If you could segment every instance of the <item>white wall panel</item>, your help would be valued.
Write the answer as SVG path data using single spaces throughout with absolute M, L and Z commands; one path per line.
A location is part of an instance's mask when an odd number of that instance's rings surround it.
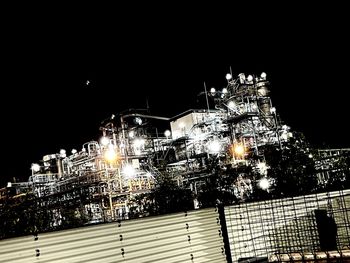
M 47 233 L 39 234 L 36 242 L 33 236 L 29 236 L 0 240 L 0 262 L 47 263 L 101 262 L 105 263 L 112 262 L 135 262 L 139 263 L 174 262 L 226 262 L 226 259 L 218 212 L 213 208 L 161 216 L 144 218 L 83 227 L 79 228 Z

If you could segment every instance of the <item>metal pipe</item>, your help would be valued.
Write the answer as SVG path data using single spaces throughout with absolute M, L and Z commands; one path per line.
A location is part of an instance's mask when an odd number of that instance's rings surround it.
M 108 182 L 109 194 L 109 201 L 110 207 L 111 219 L 113 222 L 114 218 L 114 214 L 112 200 L 112 195 L 111 191 L 112 193 L 112 188 L 110 182 Z
M 123 118 L 132 117 L 141 117 L 155 119 L 163 120 L 168 121 L 170 120 L 170 118 L 158 116 L 150 115 L 135 113 L 131 113 L 129 114 L 121 115 L 121 120 L 123 120 Z

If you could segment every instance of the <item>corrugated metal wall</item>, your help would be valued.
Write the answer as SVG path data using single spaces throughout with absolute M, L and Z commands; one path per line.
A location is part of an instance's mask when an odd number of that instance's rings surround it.
M 68 230 L 39 234 L 37 240 L 32 236 L 0 240 L 0 262 L 49 263 L 93 262 L 97 263 L 134 262 L 140 263 L 173 262 L 226 262 L 224 247 L 218 211 L 212 208 L 168 215 L 130 220 L 99 225 L 89 226 Z
M 283 253 L 306 252 L 314 253 L 321 250 L 315 210 L 326 210 L 337 225 L 337 235 L 336 240 L 338 249 L 342 249 L 350 244 L 350 190 L 345 190 L 328 193 L 315 194 L 311 195 L 249 203 L 244 203 L 232 206 L 225 207 L 225 215 L 232 259 L 235 262 L 247 260 L 252 261 L 266 258 L 275 253 Z

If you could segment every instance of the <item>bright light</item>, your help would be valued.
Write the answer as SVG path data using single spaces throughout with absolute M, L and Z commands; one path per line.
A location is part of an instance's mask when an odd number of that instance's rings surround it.
M 133 138 L 135 134 L 134 135 L 134 131 L 130 131 L 129 133 L 129 137 L 132 138 Z
M 268 179 L 266 177 L 262 177 L 264 178 L 260 179 L 258 184 L 261 189 L 266 190 L 270 187 L 270 183 Z
M 266 80 L 266 76 L 267 76 L 265 72 L 262 72 L 261 74 L 261 78 L 265 80 Z
M 142 123 L 142 119 L 140 117 L 136 117 L 134 121 L 135 121 L 136 124 L 141 125 Z
M 116 161 L 117 157 L 117 154 L 115 150 L 111 147 L 109 147 L 107 151 L 105 153 L 105 158 L 108 162 L 112 162 Z
M 122 170 L 122 174 L 123 173 L 128 177 L 132 177 L 134 176 L 136 172 L 134 168 L 129 164 L 127 164 L 127 166 L 126 164 Z
M 164 135 L 168 138 L 171 134 L 172 133 L 168 130 L 167 129 L 164 133 Z
M 107 137 L 103 136 L 100 140 L 101 144 L 105 146 L 107 146 L 108 145 L 110 141 Z
M 253 80 L 253 76 L 252 75 L 248 75 L 247 80 L 249 82 L 251 82 Z
M 265 175 L 267 175 L 267 168 L 268 168 L 265 162 L 260 162 L 257 164 L 257 168 L 259 169 L 260 174 Z
M 141 155 L 141 153 L 145 143 L 145 140 L 141 138 L 142 139 L 135 139 L 133 142 L 134 153 L 137 155 Z
M 60 156 L 61 158 L 65 158 L 66 156 L 66 151 L 62 149 L 61 151 L 60 149 Z
M 62 149 L 60 151 L 60 157 L 64 157 L 62 158 L 66 157 L 66 150 Z
M 216 90 L 213 86 L 210 90 L 211 93 L 214 94 L 215 94 Z
M 232 75 L 229 73 L 226 74 L 226 79 L 228 80 L 232 79 Z
M 313 155 L 311 153 L 307 156 L 310 158 L 313 158 Z
M 282 128 L 284 130 L 288 130 L 290 128 L 286 125 L 283 125 Z
M 227 88 L 223 88 L 222 91 L 223 94 L 226 94 L 228 92 Z
M 288 141 L 288 133 L 284 132 L 283 132 L 281 136 L 282 139 L 286 141 L 287 139 Z
M 238 155 L 243 155 L 245 151 L 244 147 L 242 146 L 244 145 L 238 144 L 234 146 L 234 150 L 233 148 L 235 154 Z
M 241 73 L 237 76 L 239 76 L 240 82 L 242 84 L 244 84 L 245 80 L 245 74 L 243 73 Z
M 236 106 L 235 102 L 231 100 L 232 101 L 229 101 L 227 106 L 232 110 L 236 108 Z
M 266 169 L 267 167 L 265 162 L 261 162 L 257 164 L 257 167 L 260 169 Z
M 40 171 L 40 165 L 35 163 L 33 164 L 32 164 L 31 168 L 33 172 L 37 172 Z
M 218 141 L 214 140 L 215 141 L 210 142 L 208 146 L 208 148 L 209 152 L 214 153 L 218 153 L 220 151 L 221 147 L 220 143 Z
M 276 112 L 276 108 L 275 107 L 271 107 L 270 109 L 270 113 L 273 114 L 277 113 Z
M 149 172 L 148 172 L 145 174 L 147 178 L 153 178 L 153 175 Z
M 77 150 L 76 149 L 72 149 L 71 152 L 73 154 L 77 153 Z
M 145 140 L 143 139 L 135 139 L 134 142 L 133 141 L 135 147 L 139 148 L 143 146 L 144 146 L 145 142 Z

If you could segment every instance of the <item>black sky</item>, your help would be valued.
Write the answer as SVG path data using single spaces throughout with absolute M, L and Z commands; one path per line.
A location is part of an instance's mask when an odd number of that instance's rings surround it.
M 58 152 L 62 148 L 69 151 L 73 148 L 79 149 L 84 142 L 99 139 L 99 124 L 104 118 L 128 108 L 145 108 L 147 98 L 152 113 L 171 117 L 190 108 L 205 107 L 204 100 L 196 95 L 203 90 L 204 80 L 208 87 L 222 88 L 226 83 L 225 76 L 231 66 L 234 76 L 242 72 L 249 74 L 259 74 L 264 71 L 271 83 L 272 101 L 283 120 L 295 130 L 302 131 L 313 144 L 324 147 L 350 147 L 348 117 L 349 111 L 348 106 L 349 46 L 347 22 L 342 14 L 329 19 L 331 11 L 325 7 L 319 12 L 315 9 L 301 10 L 293 8 L 289 14 L 286 6 L 269 14 L 257 11 L 236 17 L 240 10 L 230 14 L 223 9 L 215 17 L 210 13 L 177 13 L 170 15 L 166 12 L 149 15 L 134 14 L 122 19 L 118 17 L 122 11 L 101 20 L 91 13 L 73 20 L 78 11 L 68 18 L 61 14 L 50 18 L 50 13 L 40 18 L 30 16 L 24 20 L 8 19 L 3 32 L 1 98 L 3 141 L 5 156 L 0 176 L 2 185 L 13 177 L 26 181 L 30 173 L 30 164 L 39 160 L 44 155 Z

